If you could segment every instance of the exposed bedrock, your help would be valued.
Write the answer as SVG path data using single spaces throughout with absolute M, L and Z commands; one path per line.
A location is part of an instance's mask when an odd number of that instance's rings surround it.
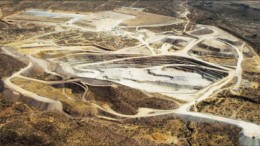
M 206 42 L 202 42 L 196 45 L 197 46 L 188 52 L 191 54 L 195 54 L 202 57 L 208 56 L 212 56 L 222 58 L 234 58 L 234 59 L 238 57 L 238 55 L 235 50 L 235 49 L 229 46 L 224 43 L 217 41 L 210 42 L 204 41 Z M 213 45 L 214 42 L 216 46 Z
M 243 44 L 243 42 L 241 41 L 236 41 L 222 38 L 219 38 L 217 39 L 228 43 L 229 44 L 236 46 L 239 46 Z
M 84 62 L 85 63 L 91 63 L 105 61 L 111 60 L 124 58 L 131 57 L 136 57 L 140 55 L 130 54 L 86 54 L 82 53 L 80 54 L 71 54 L 64 57 L 59 58 L 55 59 L 55 61 L 62 62 L 67 62 L 73 64 L 79 64 Z
M 166 65 L 173 64 L 184 64 L 195 65 L 199 65 L 212 68 L 219 69 L 221 69 L 220 68 L 200 61 L 189 58 L 176 56 L 172 55 L 163 55 L 161 56 L 153 56 L 137 58 L 129 58 L 101 64 L 97 65 L 89 65 L 87 64 L 79 68 L 86 68 L 90 69 L 91 68 L 95 68 L 95 69 L 104 67 L 109 68 L 131 67 L 136 68 L 146 68 L 150 67 Z
M 198 86 L 188 85 L 184 85 L 173 83 L 158 81 L 143 81 L 133 80 L 132 78 L 132 81 L 139 83 L 146 83 L 152 85 L 160 85 L 162 87 L 166 88 L 171 87 L 172 92 L 173 91 L 177 91 L 183 89 L 196 90 L 200 90 L 204 88 L 204 86 Z M 129 78 L 128 80 L 130 80 Z M 162 91 L 161 93 L 163 93 Z
M 195 72 L 201 75 L 202 75 L 202 77 L 206 79 L 211 81 L 215 81 L 222 78 L 227 76 L 228 74 L 227 72 L 223 72 L 214 70 L 208 69 L 202 67 L 196 66 L 179 66 L 175 67 L 168 67 L 170 68 L 174 68 L 180 70 L 191 72 Z
M 201 43 L 196 46 L 200 47 L 202 49 L 210 51 L 219 52 L 224 52 L 222 53 L 227 52 L 232 52 L 232 48 L 228 47 L 229 46 L 216 47 L 208 45 Z
M 220 57 L 229 58 L 233 58 L 237 57 L 233 54 L 228 52 L 226 53 L 217 52 L 209 51 L 195 50 L 194 50 L 189 51 L 193 54 L 195 54 L 199 56 L 213 56 L 218 57 L 222 58 Z

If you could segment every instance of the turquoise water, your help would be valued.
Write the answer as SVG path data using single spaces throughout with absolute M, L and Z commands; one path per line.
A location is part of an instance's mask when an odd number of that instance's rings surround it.
M 36 16 L 42 17 L 57 18 L 76 17 L 81 16 L 77 14 L 73 14 L 59 13 L 51 12 L 44 10 L 39 10 L 33 9 L 31 10 L 27 10 L 24 14 Z

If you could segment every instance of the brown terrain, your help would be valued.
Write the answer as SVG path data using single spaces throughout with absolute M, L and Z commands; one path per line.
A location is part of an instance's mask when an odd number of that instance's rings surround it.
M 259 131 L 254 131 L 260 129 L 260 61 L 259 57 L 260 51 L 260 22 L 259 18 L 260 10 L 260 3 L 249 1 L 199 0 L 105 0 L 91 1 L 79 0 L 75 1 L 37 0 L 11 0 L 9 1 L 0 1 L 0 146 L 6 146 L 49 145 L 53 146 L 68 145 L 102 145 L 129 146 L 133 145 L 162 146 L 195 146 L 218 145 L 222 146 L 255 145 L 260 144 Z M 92 19 L 85 19 L 85 15 L 92 16 L 100 12 L 106 14 L 117 13 L 112 16 L 101 15 Z M 110 31 L 99 31 L 96 27 L 105 27 L 109 28 L 114 25 Z M 120 18 L 121 14 L 136 16 L 131 19 Z M 101 20 L 112 19 L 103 25 L 95 24 Z M 27 12 L 33 8 L 39 16 Z
M 239 145 L 236 135 L 238 135 L 240 129 L 235 127 L 226 125 L 209 123 L 190 122 L 186 122 L 182 120 L 168 117 L 162 117 L 134 120 L 128 120 L 120 122 L 116 122 L 99 119 L 94 117 L 81 119 L 68 117 L 58 112 L 42 111 L 32 108 L 20 102 L 13 102 L 6 99 L 0 93 L 0 114 L 1 118 L 0 125 L 0 142 L 2 146 L 13 145 L 73 145 L 77 144 L 82 145 L 156 145 L 180 145 L 199 144 L 206 145 L 209 140 L 211 145 Z

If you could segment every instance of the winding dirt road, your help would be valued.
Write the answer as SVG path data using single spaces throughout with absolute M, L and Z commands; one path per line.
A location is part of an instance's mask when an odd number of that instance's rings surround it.
M 238 56 L 237 58 L 238 60 L 235 69 L 228 68 L 224 66 L 217 64 L 204 61 L 196 57 L 189 55 L 189 51 L 197 45 L 205 40 L 211 39 L 218 40 L 215 36 L 196 36 L 194 35 L 197 39 L 192 38 L 188 45 L 181 50 L 172 52 L 168 56 L 167 53 L 167 49 L 161 47 L 161 50 L 164 50 L 163 54 L 156 53 L 154 48 L 150 44 L 157 41 L 162 39 L 159 37 L 156 39 L 145 39 L 140 36 L 136 36 L 131 33 L 126 31 L 122 31 L 122 36 L 129 36 L 133 38 L 138 40 L 142 46 L 146 46 L 153 55 L 123 58 L 86 64 L 80 64 L 72 67 L 72 68 L 82 72 L 90 71 L 86 68 L 89 66 L 98 65 L 106 63 L 111 63 L 117 61 L 123 61 L 127 59 L 151 57 L 152 56 L 162 56 L 180 57 L 192 59 L 199 62 L 215 67 L 215 71 L 216 70 L 228 73 L 229 75 L 215 82 L 194 94 L 195 95 L 195 99 L 185 104 L 181 105 L 178 109 L 170 110 L 162 110 L 143 108 L 140 107 L 136 115 L 127 115 L 121 114 L 115 111 L 108 107 L 105 108 L 93 103 L 92 104 L 99 109 L 106 112 L 121 118 L 133 118 L 148 117 L 173 114 L 173 116 L 178 115 L 184 117 L 190 117 L 187 119 L 202 121 L 207 120 L 217 122 L 225 123 L 235 125 L 242 128 L 242 132 L 246 137 L 251 138 L 255 140 L 260 141 L 260 126 L 256 124 L 236 119 L 227 118 L 206 113 L 192 112 L 189 110 L 197 103 L 205 100 L 209 98 L 214 94 L 220 90 L 226 85 L 230 83 L 236 76 L 238 79 L 234 87 L 230 87 L 234 90 L 238 90 L 240 86 L 242 79 L 242 69 L 241 64 L 244 59 L 243 54 L 243 50 L 244 44 L 240 47 L 235 46 L 227 42 L 223 41 L 222 42 L 228 45 L 233 49 L 234 49 Z M 52 85 L 53 84 L 61 84 L 73 82 L 85 90 L 82 100 L 83 102 L 87 102 L 84 98 L 88 91 L 88 86 L 84 86 L 84 82 L 79 78 L 69 80 L 57 81 L 43 81 L 22 76 L 22 73 L 30 69 L 35 65 L 39 67 L 49 74 L 61 76 L 61 75 L 49 70 L 49 62 L 45 60 L 38 58 L 33 57 L 34 54 L 30 54 L 26 56 L 29 62 L 28 66 L 22 69 L 6 79 L 4 81 L 6 87 L 25 96 L 29 97 L 37 101 L 42 102 L 48 104 L 47 110 L 57 110 L 62 112 L 62 105 L 60 101 L 56 101 L 48 98 L 40 96 L 34 93 L 28 91 L 16 85 L 11 82 L 12 79 L 17 77 Z M 72 29 L 76 29 L 82 31 L 89 31 L 83 28 L 75 26 L 74 23 L 82 19 L 84 17 L 75 17 L 69 21 L 63 26 Z M 187 20 L 187 24 L 185 26 L 183 31 L 186 32 L 189 24 L 190 23 L 188 17 L 190 13 L 188 9 L 184 6 L 186 2 L 182 3 L 182 7 L 185 7 L 185 13 L 183 14 Z M 13 52 L 8 50 L 8 48 L 3 48 L 3 52 L 14 57 L 18 55 Z M 184 39 L 184 37 L 180 36 L 173 36 L 179 39 Z M 116 51 L 112 53 L 116 54 L 121 54 L 120 49 L 118 52 Z M 58 50 L 62 50 L 62 48 L 57 48 L 49 51 Z M 107 52 L 99 52 L 102 53 L 109 53 Z M 82 83 L 82 85 L 77 83 L 76 82 Z M 64 71 L 65 75 L 67 73 Z M 160 67 L 164 67 L 163 65 Z

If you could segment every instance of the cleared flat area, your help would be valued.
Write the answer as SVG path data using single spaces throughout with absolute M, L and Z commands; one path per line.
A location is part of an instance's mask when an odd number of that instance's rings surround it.
M 183 23 L 184 22 L 180 19 L 167 16 L 150 13 L 145 12 L 138 10 L 134 10 L 130 8 L 123 8 L 119 9 L 116 9 L 115 12 L 123 13 L 124 14 L 135 16 L 135 18 L 133 19 L 127 20 L 120 24 L 121 26 L 130 27 L 144 27 L 155 26 L 153 27 L 159 26 L 163 26 L 175 24 L 179 23 Z
M 82 19 L 81 20 L 76 22 L 75 24 L 80 26 L 83 27 L 89 27 L 90 29 L 97 30 L 110 30 L 126 20 L 130 19 L 134 19 L 135 17 L 136 16 L 121 13 L 110 11 L 106 12 L 102 12 L 91 14 L 86 16 Z
M 69 20 L 75 17 L 80 17 L 81 15 L 74 14 L 58 13 L 43 10 L 39 10 L 34 9 L 30 10 L 27 10 L 23 12 L 6 17 L 5 19 L 7 22 L 14 21 L 31 21 L 39 23 L 41 22 L 58 23 L 64 23 Z

